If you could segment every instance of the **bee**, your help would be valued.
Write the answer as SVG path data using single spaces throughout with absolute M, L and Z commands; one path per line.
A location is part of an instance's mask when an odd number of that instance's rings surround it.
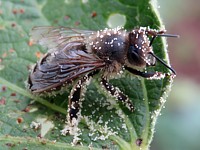
M 62 87 L 73 83 L 74 85 L 69 96 L 68 117 L 71 123 L 73 119 L 78 119 L 80 112 L 80 101 L 83 89 L 87 82 L 96 75 L 100 74 L 100 83 L 104 88 L 106 90 L 119 101 L 123 102 L 132 111 L 134 111 L 134 107 L 132 103 L 126 95 L 116 87 L 115 87 L 108 82 L 109 79 L 119 74 L 125 69 L 134 75 L 149 79 L 160 79 L 168 76 L 172 76 L 176 75 L 175 70 L 157 56 L 154 53 L 152 46 L 153 42 L 156 37 L 177 37 L 177 35 L 165 34 L 166 30 L 160 30 L 160 31 L 146 27 L 142 27 L 127 31 L 122 28 L 108 29 L 97 31 L 82 30 L 78 29 L 63 27 L 34 27 L 31 33 L 32 38 L 41 45 L 47 48 L 48 52 L 43 56 L 39 62 L 37 62 L 30 73 L 28 80 L 28 88 L 33 94 L 50 93 L 55 90 L 58 90 Z M 171 73 L 153 72 L 147 72 L 141 71 L 150 66 L 155 66 L 157 60 L 171 71 Z

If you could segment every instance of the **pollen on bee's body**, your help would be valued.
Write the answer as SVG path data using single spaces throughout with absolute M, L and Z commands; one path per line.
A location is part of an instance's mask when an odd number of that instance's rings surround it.
M 97 32 L 97 35 L 95 36 L 99 37 L 100 34 L 98 30 Z
M 118 32 L 119 35 L 121 35 L 121 32 Z
M 103 33 L 106 33 L 108 29 L 109 28 L 105 28 L 103 31 Z
M 137 40 L 139 35 L 137 34 L 136 34 L 136 35 Z
M 106 35 L 111 36 L 111 33 L 109 32 L 106 33 L 108 34 Z

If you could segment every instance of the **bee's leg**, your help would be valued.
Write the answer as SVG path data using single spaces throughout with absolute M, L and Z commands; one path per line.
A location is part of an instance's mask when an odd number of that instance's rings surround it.
M 70 124 L 73 125 L 77 120 L 81 119 L 78 117 L 81 115 L 80 112 L 80 101 L 81 97 L 85 91 L 86 84 L 90 79 L 91 78 L 96 74 L 99 72 L 97 71 L 93 71 L 95 72 L 92 72 L 85 76 L 77 82 L 75 86 L 73 87 L 71 92 L 69 96 L 69 100 L 68 113 L 68 122 L 72 123 Z M 72 121 L 74 120 L 75 122 Z
M 61 134 L 64 135 L 68 134 L 73 135 L 75 135 L 79 130 L 78 125 L 80 121 L 81 117 L 80 119 L 81 112 L 80 114 L 80 101 L 83 90 L 83 86 L 85 86 L 84 82 L 86 82 L 86 76 L 83 77 L 83 78 L 78 81 L 72 89 L 68 99 L 69 101 L 68 109 L 68 113 L 67 117 L 66 124 L 63 130 L 61 130 Z
M 119 101 L 123 102 L 128 108 L 129 110 L 134 111 L 134 108 L 132 103 L 127 96 L 116 87 L 115 87 L 109 83 L 108 82 L 106 78 L 102 77 L 101 79 L 101 83 L 107 91 Z
M 131 73 L 135 75 L 143 77 L 149 79 L 162 79 L 166 77 L 171 77 L 172 78 L 176 76 L 175 74 L 164 73 L 160 72 L 142 72 L 129 67 L 125 67 L 126 71 L 127 70 Z
M 79 114 L 78 114 L 80 109 L 80 105 L 79 103 L 81 96 L 82 92 L 82 88 L 83 84 L 82 80 L 83 79 L 79 80 L 75 86 L 73 88 L 69 97 L 68 116 L 69 114 L 68 118 L 71 123 L 72 123 L 73 118 L 77 119 L 76 120 L 78 119 L 78 115 L 81 115 Z
M 80 101 L 82 93 L 83 93 L 83 86 L 86 86 L 85 83 L 87 80 L 87 76 L 85 76 L 81 79 L 80 79 L 72 89 L 70 94 L 69 97 L 68 113 L 67 118 L 66 124 L 63 130 L 61 130 L 61 134 L 64 135 L 68 134 L 73 135 L 77 134 L 79 131 L 78 125 L 80 121 L 81 117 L 80 106 L 81 101 Z

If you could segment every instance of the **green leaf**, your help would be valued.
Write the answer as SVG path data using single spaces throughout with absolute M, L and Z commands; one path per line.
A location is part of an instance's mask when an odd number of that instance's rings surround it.
M 156 1 L 142 0 L 129 0 L 125 1 L 121 0 L 101 0 L 97 1 L 91 0 L 34 0 L 30 1 L 16 0 L 2 0 L 0 8 L 0 82 L 1 86 L 0 99 L 0 145 L 5 149 L 36 149 L 68 149 L 87 149 L 90 147 L 102 149 L 126 149 L 128 150 L 147 149 L 152 140 L 156 119 L 165 101 L 169 89 L 171 85 L 171 80 L 167 78 L 160 80 L 148 80 L 141 78 L 137 78 L 126 72 L 120 79 L 112 79 L 110 82 L 121 89 L 132 101 L 136 109 L 134 113 L 130 112 L 127 108 L 110 97 L 101 88 L 97 79 L 92 80 L 91 84 L 88 86 L 82 108 L 82 114 L 83 118 L 79 125 L 80 130 L 79 135 L 81 146 L 70 147 L 76 136 L 71 135 L 62 136 L 60 132 L 64 127 L 68 104 L 67 99 L 70 89 L 69 87 L 65 92 L 54 97 L 48 97 L 42 98 L 33 96 L 26 90 L 25 85 L 29 72 L 28 71 L 31 65 L 37 61 L 40 54 L 45 53 L 44 49 L 37 45 L 32 45 L 29 37 L 29 33 L 32 27 L 45 25 L 64 26 L 93 30 L 102 29 L 108 26 L 111 16 L 122 18 L 122 25 L 128 30 L 141 26 L 148 26 L 151 28 L 159 29 L 161 24 L 156 12 Z M 154 51 L 159 57 L 168 61 L 165 42 L 159 38 L 153 43 Z M 161 65 L 157 64 L 157 66 L 149 69 L 164 72 L 169 71 Z M 40 128 L 32 127 L 38 123 L 42 123 Z M 117 22 L 112 22 L 112 26 L 118 24 Z

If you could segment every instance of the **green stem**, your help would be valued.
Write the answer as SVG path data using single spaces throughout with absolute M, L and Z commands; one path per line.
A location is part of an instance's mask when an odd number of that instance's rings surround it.
M 30 93 L 26 90 L 15 85 L 0 77 L 0 84 L 4 85 L 8 88 L 22 95 L 31 99 L 33 99 L 38 102 L 51 109 L 61 113 L 63 114 L 67 114 L 67 110 L 60 107 L 54 104 L 50 103 L 46 100 L 35 96 Z

